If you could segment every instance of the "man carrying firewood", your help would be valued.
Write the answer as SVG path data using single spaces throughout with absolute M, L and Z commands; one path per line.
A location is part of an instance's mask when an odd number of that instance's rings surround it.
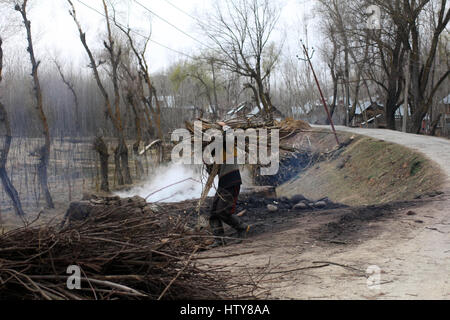
M 240 242 L 247 236 L 250 226 L 242 222 L 236 215 L 236 206 L 242 182 L 238 164 L 236 160 L 236 149 L 234 149 L 234 153 L 232 154 L 227 153 L 225 142 L 224 141 L 223 156 L 223 164 L 220 165 L 218 174 L 219 180 L 217 191 L 211 208 L 209 221 L 212 232 L 215 237 L 215 242 L 209 247 L 216 247 L 225 245 L 223 222 L 224 222 L 234 228 L 237 232 L 238 242 Z M 224 133 L 230 128 L 223 122 L 218 122 L 218 124 L 222 126 Z M 233 156 L 233 164 L 228 164 L 226 160 Z

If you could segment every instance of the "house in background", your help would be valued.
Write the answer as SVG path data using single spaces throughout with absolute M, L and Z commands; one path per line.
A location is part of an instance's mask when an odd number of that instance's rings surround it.
M 312 124 L 325 124 L 326 122 L 326 115 L 322 105 L 318 102 L 320 101 L 316 101 L 314 102 L 309 102 L 304 105 L 304 110 L 307 110 L 305 115 L 300 114 L 298 118 L 302 118 Z
M 312 124 L 316 124 L 321 125 L 328 123 L 328 117 L 327 113 L 324 108 L 323 104 L 321 100 L 317 100 L 313 102 L 309 102 L 304 105 L 304 109 L 308 110 L 305 115 L 300 115 L 300 119 L 307 121 Z M 338 101 L 332 116 L 333 123 L 336 125 L 345 125 L 346 121 L 346 117 L 344 101 L 342 99 Z M 333 101 L 333 97 L 328 98 L 327 106 L 331 113 L 330 107 Z
M 226 113 L 226 119 L 228 119 L 240 117 L 244 117 L 251 113 L 254 108 L 252 104 L 248 102 L 243 102 L 238 105 L 230 110 Z
M 229 119 L 241 117 L 246 117 L 248 118 L 261 116 L 263 112 L 263 107 L 261 104 L 259 107 L 249 102 L 243 102 L 236 107 L 230 110 L 226 114 L 226 119 Z M 273 119 L 279 121 L 280 121 L 286 118 L 284 114 L 280 112 L 274 105 L 272 110 L 273 114 Z
M 385 126 L 385 113 L 384 109 L 383 104 L 376 100 L 368 100 L 358 103 L 357 107 L 355 111 L 355 115 L 352 121 L 351 125 L 356 127 L 379 128 Z
M 441 136 L 450 137 L 450 94 L 440 101 L 439 105 L 437 107 L 437 112 L 434 113 L 437 114 L 441 114 L 440 120 L 437 126 L 436 131 L 436 135 Z

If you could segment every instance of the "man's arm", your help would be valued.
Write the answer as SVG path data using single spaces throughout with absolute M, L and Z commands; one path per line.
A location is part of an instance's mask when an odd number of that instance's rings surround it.
M 225 122 L 220 121 L 216 123 L 221 126 L 224 132 L 228 131 L 228 130 L 232 128 L 225 123 Z

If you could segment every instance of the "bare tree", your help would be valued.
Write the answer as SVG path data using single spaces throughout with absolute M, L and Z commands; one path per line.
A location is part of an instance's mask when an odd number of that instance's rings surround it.
M 78 21 L 75 8 L 72 2 L 69 0 L 68 1 L 71 7 L 69 13 L 72 17 L 78 28 L 80 39 L 88 55 L 90 62 L 90 67 L 91 67 L 98 87 L 104 99 L 105 108 L 107 113 L 111 115 L 112 113 L 111 102 L 109 96 L 105 87 L 100 77 L 98 68 L 100 64 L 96 62 L 94 56 L 89 47 L 86 40 L 86 34 L 82 30 L 81 25 Z M 108 150 L 107 146 L 103 138 L 102 133 L 99 133 L 95 140 L 93 144 L 94 148 L 98 153 L 100 158 L 101 170 L 101 190 L 107 192 L 109 191 L 108 168 L 108 161 L 109 157 Z
M 31 23 L 28 19 L 27 14 L 27 8 L 28 0 L 23 0 L 22 4 L 15 4 L 14 9 L 20 13 L 26 30 L 27 40 L 28 46 L 27 50 L 29 54 L 32 70 L 31 74 L 33 79 L 35 100 L 35 107 L 42 126 L 42 131 L 44 138 L 44 145 L 40 148 L 39 153 L 40 161 L 38 165 L 38 173 L 40 185 L 45 197 L 46 204 L 48 208 L 54 208 L 54 204 L 48 187 L 48 176 L 47 169 L 49 161 L 51 144 L 49 128 L 46 115 L 44 111 L 43 100 L 43 96 L 38 73 L 38 69 L 40 65 L 40 61 L 37 61 L 35 56 L 31 31 Z
M 330 107 L 330 114 L 332 118 L 338 102 L 337 96 L 338 94 L 338 89 L 340 74 L 338 57 L 341 49 L 340 45 L 337 41 L 333 23 L 331 21 L 324 19 L 325 26 L 324 31 L 327 36 L 330 43 L 332 48 L 328 45 L 326 43 L 322 49 L 324 59 L 330 71 L 332 82 L 332 90 L 333 94 L 332 101 Z M 329 121 L 327 118 L 327 124 Z
M 225 0 L 223 1 L 216 1 L 214 10 L 207 23 L 201 23 L 200 26 L 215 46 L 215 55 L 219 64 L 226 69 L 248 79 L 246 86 L 254 92 L 255 99 L 262 104 L 264 113 L 270 117 L 273 106 L 270 97 L 268 86 L 270 75 L 279 57 L 282 45 L 277 48 L 270 40 L 279 18 L 280 10 L 269 0 Z
M 144 132 L 149 132 L 145 130 L 146 121 L 150 119 L 145 117 L 143 108 L 142 107 L 142 102 L 139 88 L 142 82 L 140 75 L 136 68 L 132 63 L 132 57 L 131 50 L 128 48 L 123 54 L 120 70 L 121 71 L 122 87 L 123 92 L 122 97 L 127 108 L 132 110 L 134 117 L 135 133 L 136 137 L 135 142 L 132 147 L 136 169 L 136 175 L 138 178 L 144 176 L 144 170 L 139 150 L 141 142 L 144 140 Z M 149 137 L 146 137 L 147 142 Z
M 352 30 L 341 29 L 341 33 L 344 37 L 344 44 L 353 41 L 358 42 L 361 47 L 366 47 L 366 54 L 371 62 L 365 65 L 364 73 L 384 92 L 386 123 L 389 128 L 395 129 L 395 113 L 403 102 L 402 95 L 403 91 L 409 92 L 409 106 L 412 114 L 408 131 L 416 133 L 420 131 L 423 119 L 429 112 L 436 94 L 450 74 L 450 69 L 439 70 L 433 69 L 442 33 L 450 21 L 450 11 L 447 0 L 378 0 L 371 2 L 366 0 L 352 1 L 352 15 L 361 21 L 365 21 L 364 16 L 369 5 L 374 3 L 382 9 L 383 17 L 383 26 L 381 30 L 372 30 L 368 31 L 363 27 L 357 27 Z M 409 69 L 411 88 L 405 89 L 405 65 L 409 65 Z M 324 3 L 337 3 L 336 0 L 320 0 Z M 356 60 L 353 56 L 353 50 L 348 51 L 356 64 Z M 362 37 L 361 33 L 367 33 L 368 37 Z M 337 26 L 344 25 L 338 21 Z M 335 14 L 338 7 L 334 6 Z M 436 74 L 437 80 L 433 81 Z M 405 63 L 409 58 L 409 64 Z
M 389 16 L 386 16 L 384 21 L 383 30 L 373 30 L 369 32 L 369 37 L 374 53 L 373 63 L 367 66 L 367 72 L 371 81 L 377 85 L 384 94 L 384 104 L 386 124 L 389 129 L 396 129 L 395 114 L 402 102 L 401 99 L 404 86 L 403 63 L 407 52 L 402 44 L 402 35 L 398 27 L 389 20 Z
M 11 199 L 15 210 L 16 214 L 23 217 L 25 214 L 22 208 L 21 202 L 17 191 L 11 181 L 8 175 L 6 168 L 7 161 L 12 139 L 11 127 L 6 108 L 0 100 L 0 128 L 3 138 L 3 144 L 0 149 L 0 178 L 2 182 L 5 191 Z M 3 42 L 0 36 L 0 84 L 2 80 L 3 62 L 3 51 L 2 46 Z
M 175 67 L 169 77 L 177 89 L 185 82 L 189 82 L 194 85 L 196 98 L 199 98 L 203 96 L 206 98 L 206 108 L 202 108 L 202 112 L 206 111 L 211 112 L 214 119 L 217 119 L 219 111 L 218 92 L 219 87 L 217 69 L 215 65 L 214 58 L 210 57 L 199 57 L 191 62 L 185 61 L 180 61 Z
M 107 41 L 104 41 L 104 45 L 109 55 L 109 60 L 111 67 L 111 79 L 114 90 L 114 112 L 109 115 L 115 124 L 115 127 L 118 135 L 119 141 L 118 145 L 114 153 L 115 164 L 119 185 L 126 184 L 131 184 L 132 182 L 128 159 L 128 150 L 125 139 L 124 130 L 124 122 L 122 118 L 120 107 L 120 100 L 121 100 L 119 79 L 118 75 L 118 71 L 121 61 L 122 51 L 122 47 L 119 45 L 116 46 L 117 42 L 113 37 L 108 7 L 105 0 L 102 0 L 104 10 L 107 29 Z
M 359 100 L 362 85 L 364 84 L 370 97 L 370 90 L 366 79 L 370 65 L 370 47 L 371 43 L 369 39 L 370 32 L 361 21 L 365 21 L 365 11 L 367 7 L 365 0 L 357 1 L 319 0 L 318 10 L 323 18 L 322 22 L 324 26 L 323 30 L 327 38 L 332 45 L 332 49 L 325 46 L 324 53 L 331 75 L 333 83 L 333 100 L 332 109 L 336 102 L 336 95 L 338 91 L 338 82 L 340 78 L 344 81 L 345 91 L 345 111 L 348 124 L 353 120 Z M 341 61 L 340 55 L 343 55 L 343 61 Z
M 380 32 L 371 32 L 371 40 L 375 41 L 376 51 L 385 76 L 380 79 L 372 69 L 372 78 L 386 93 L 386 102 L 385 106 L 387 126 L 395 130 L 395 112 L 402 103 L 401 96 L 405 85 L 404 64 L 409 65 L 411 88 L 408 88 L 409 96 L 409 105 L 412 115 L 407 131 L 416 133 L 420 132 L 423 119 L 429 111 L 436 93 L 450 73 L 450 69 L 443 70 L 437 82 L 432 81 L 433 66 L 436 56 L 441 35 L 450 20 L 450 9 L 448 9 L 447 0 L 379 0 L 375 1 L 385 14 L 383 28 Z M 434 20 L 430 31 L 425 30 L 424 25 L 426 11 L 430 11 L 430 19 Z M 409 58 L 409 64 L 405 63 Z
M 71 8 L 69 12 L 78 28 L 80 39 L 90 60 L 90 65 L 93 71 L 94 77 L 104 99 L 105 109 L 106 116 L 111 120 L 119 140 L 118 145 L 114 152 L 115 166 L 115 171 L 119 186 L 120 185 L 132 183 L 131 175 L 128 162 L 128 149 L 126 145 L 124 130 L 124 123 L 120 108 L 121 95 L 118 74 L 118 69 L 121 61 L 122 49 L 116 42 L 113 36 L 112 31 L 108 7 L 105 1 L 102 1 L 105 15 L 105 19 L 107 30 L 107 38 L 103 43 L 108 55 L 110 67 L 110 77 L 113 87 L 115 98 L 111 99 L 101 78 L 99 72 L 99 65 L 105 62 L 96 62 L 94 56 L 87 43 L 86 39 L 86 35 L 83 31 L 76 14 L 75 8 L 71 0 L 67 0 Z M 105 143 L 100 135 L 98 136 L 94 145 L 101 158 L 101 163 L 107 164 L 105 150 Z M 108 179 L 108 168 L 102 168 L 102 189 L 106 191 L 108 184 L 106 180 Z
M 114 17 L 115 25 L 119 28 L 128 39 L 128 43 L 136 59 L 139 70 L 139 88 L 138 92 L 139 97 L 146 107 L 144 111 L 147 117 L 148 123 L 151 127 L 151 118 L 155 123 L 158 137 L 162 142 L 163 138 L 163 132 L 161 126 L 161 106 L 155 86 L 154 86 L 150 76 L 149 67 L 147 60 L 145 56 L 150 38 L 150 34 L 145 40 L 143 45 L 139 48 L 131 34 L 131 29 L 123 27 Z
M 418 17 L 427 3 L 432 0 L 424 0 L 420 1 L 414 0 L 404 1 L 405 8 L 402 19 L 406 18 L 409 23 L 406 30 L 410 30 L 410 37 L 404 38 L 406 42 L 406 47 L 411 50 L 410 58 L 411 86 L 411 92 L 412 98 L 411 105 L 412 115 L 411 117 L 410 132 L 419 133 L 420 131 L 423 119 L 429 111 L 436 93 L 439 88 L 450 74 L 450 68 L 444 70 L 437 82 L 433 84 L 431 80 L 433 70 L 433 66 L 436 56 L 438 48 L 440 36 L 450 21 L 450 9 L 447 4 L 447 0 L 440 0 L 438 7 L 432 14 L 435 22 L 431 31 L 431 36 L 427 45 L 428 49 L 422 45 L 425 41 L 423 33 L 420 32 L 420 22 Z M 396 17 L 395 21 L 401 25 L 400 19 Z

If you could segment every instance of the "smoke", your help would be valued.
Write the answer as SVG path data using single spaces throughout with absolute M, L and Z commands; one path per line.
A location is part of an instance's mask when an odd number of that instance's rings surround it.
M 206 179 L 206 175 L 204 171 L 202 176 L 202 173 L 200 166 L 188 166 L 180 164 L 171 164 L 167 166 L 162 166 L 157 169 L 156 174 L 149 178 L 149 180 L 140 185 L 129 190 L 116 193 L 119 197 L 126 197 L 139 196 L 143 198 L 147 197 L 147 202 L 177 202 L 190 199 L 196 199 L 200 198 Z M 215 194 L 215 187 L 213 187 L 209 193 L 210 197 Z M 217 177 L 215 181 L 215 186 L 217 186 Z

